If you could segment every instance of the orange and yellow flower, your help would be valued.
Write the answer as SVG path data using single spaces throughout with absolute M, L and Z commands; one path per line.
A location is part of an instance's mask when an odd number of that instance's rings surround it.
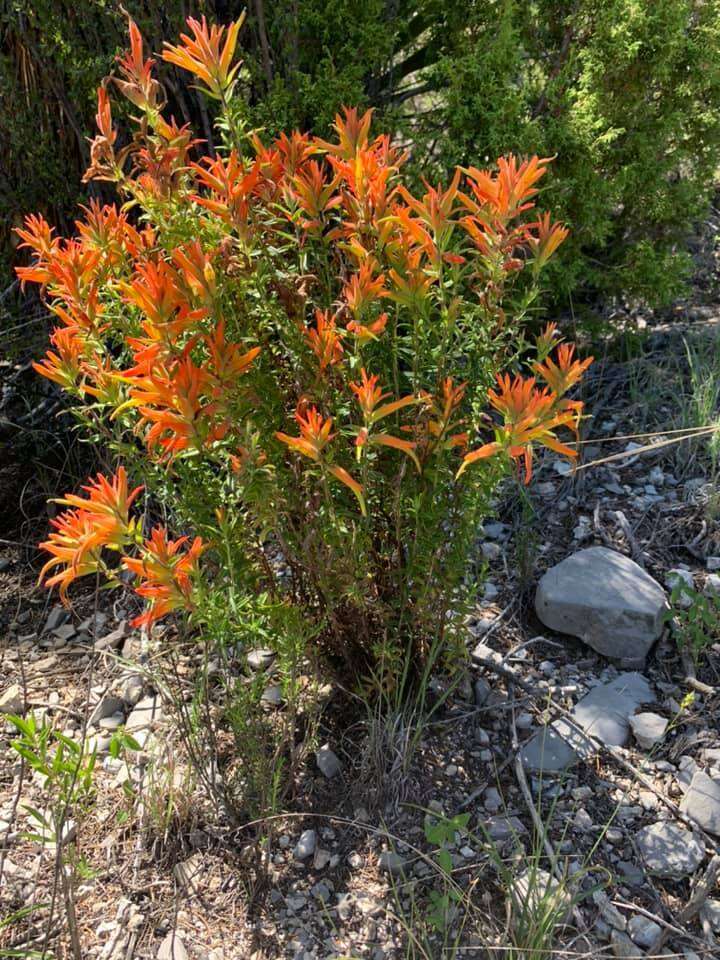
M 101 554 L 103 547 L 121 551 L 133 538 L 136 526 L 129 516 L 129 508 L 142 490 L 142 485 L 129 492 L 126 471 L 121 466 L 110 480 L 101 474 L 83 488 L 90 495 L 86 498 L 71 494 L 57 501 L 70 508 L 50 522 L 54 530 L 40 547 L 52 555 L 41 570 L 40 577 L 48 587 L 58 586 L 64 600 L 69 586 L 76 578 L 99 571 L 101 565 Z M 63 569 L 46 578 L 48 572 L 59 565 Z
M 361 373 L 361 382 L 349 384 L 363 413 L 364 427 L 357 431 L 356 445 L 358 453 L 367 445 L 376 445 L 385 446 L 400 450 L 412 459 L 420 472 L 421 466 L 416 453 L 416 443 L 385 433 L 372 432 L 372 427 L 380 420 L 408 406 L 421 402 L 422 398 L 410 395 L 384 404 L 382 402 L 390 395 L 383 392 L 378 385 L 378 379 L 376 375 L 369 376 L 363 367 Z
M 536 363 L 533 367 L 534 372 L 543 380 L 558 397 L 562 397 L 576 384 L 593 361 L 593 357 L 589 357 L 582 361 L 574 359 L 575 347 L 571 344 L 560 344 L 556 350 L 557 364 L 549 357 L 542 363 Z
M 293 450 L 317 462 L 328 443 L 335 437 L 331 432 L 333 422 L 331 417 L 324 418 L 319 412 L 315 406 L 307 406 L 299 404 L 294 415 L 300 431 L 300 437 L 293 437 L 279 431 L 275 433 L 276 438 L 287 445 Z
M 50 340 L 53 349 L 48 349 L 45 358 L 39 362 L 33 362 L 32 366 L 36 372 L 57 384 L 69 392 L 73 392 L 77 387 L 82 374 L 82 363 L 85 351 L 85 342 L 79 334 L 75 326 L 56 328 L 51 335 Z
M 535 378 L 524 379 L 518 375 L 512 380 L 508 374 L 498 376 L 499 390 L 489 390 L 488 397 L 491 405 L 503 418 L 503 423 L 495 429 L 495 440 L 465 455 L 458 473 L 459 477 L 470 464 L 505 451 L 513 459 L 523 458 L 525 463 L 525 482 L 529 483 L 532 473 L 532 443 L 538 443 L 574 460 L 578 451 L 558 441 L 555 431 L 560 425 L 575 429 L 582 406 L 580 401 L 564 401 L 548 388 L 541 389 L 537 387 Z
M 187 549 L 182 549 L 188 541 L 188 537 L 182 537 L 176 540 L 169 540 L 165 527 L 158 526 L 152 529 L 150 537 L 143 544 L 140 557 L 124 557 L 122 562 L 126 569 L 137 576 L 141 582 L 134 588 L 138 595 L 149 601 L 147 610 L 131 622 L 134 627 L 146 627 L 176 609 L 192 610 L 194 605 L 192 599 L 193 581 L 199 574 L 199 559 L 206 546 L 200 537 L 196 537 Z
M 324 373 L 328 367 L 335 366 L 342 362 L 343 352 L 342 333 L 337 327 L 334 319 L 329 312 L 316 309 L 315 314 L 315 326 L 304 330 L 303 334 L 308 345 L 317 359 L 320 372 Z
M 213 24 L 209 27 L 204 15 L 200 22 L 189 16 L 186 22 L 193 35 L 182 34 L 180 45 L 164 44 L 163 59 L 180 67 L 193 74 L 201 80 L 209 94 L 218 98 L 226 97 L 230 92 L 241 63 L 232 64 L 239 32 L 245 17 L 244 12 L 237 20 L 226 27 Z

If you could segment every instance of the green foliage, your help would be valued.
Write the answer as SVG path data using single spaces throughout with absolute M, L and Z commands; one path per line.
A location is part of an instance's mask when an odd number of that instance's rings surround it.
M 525 152 L 532 148 L 557 158 L 550 194 L 554 209 L 572 225 L 572 235 L 554 267 L 554 289 L 563 294 L 576 290 L 624 291 L 661 303 L 676 295 L 690 265 L 681 245 L 692 224 L 705 211 L 720 158 L 720 4 L 693 0 L 609 0 L 603 4 L 587 0 L 543 0 L 528 5 L 509 0 L 471 2 L 467 27 L 434 69 L 435 85 L 443 92 L 425 143 L 435 142 L 438 166 L 467 161 L 480 150 L 494 156 L 499 149 Z
M 671 607 L 666 613 L 665 618 L 669 623 L 681 650 L 686 651 L 697 666 L 706 650 L 720 639 L 720 597 L 713 594 L 705 594 L 695 590 L 679 578 L 672 588 L 670 600 Z
M 464 812 L 451 818 L 443 817 L 436 819 L 428 815 L 424 821 L 425 840 L 434 847 L 433 857 L 443 880 L 442 889 L 433 889 L 430 893 L 430 905 L 428 920 L 430 927 L 437 932 L 444 932 L 452 917 L 452 906 L 461 900 L 461 893 L 452 882 L 453 859 L 449 847 L 455 843 L 456 834 L 466 831 L 471 815 Z
M 72 810 L 76 815 L 86 810 L 94 794 L 94 773 L 96 754 L 83 749 L 83 745 L 55 729 L 44 720 L 40 724 L 31 713 L 27 718 L 12 715 L 7 718 L 18 731 L 19 737 L 11 742 L 12 748 L 42 780 L 50 805 L 47 811 L 41 811 L 28 805 L 24 806 L 28 815 L 41 832 L 27 834 L 28 838 L 43 843 L 61 843 L 65 824 Z

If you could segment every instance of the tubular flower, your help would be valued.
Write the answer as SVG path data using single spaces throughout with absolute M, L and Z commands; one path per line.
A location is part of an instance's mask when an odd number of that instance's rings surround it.
M 304 330 L 303 334 L 308 345 L 318 361 L 320 372 L 324 373 L 327 368 L 341 363 L 343 355 L 342 332 L 338 330 L 334 318 L 330 316 L 329 312 L 316 309 L 315 314 L 315 326 Z
M 244 163 L 234 148 L 227 159 L 218 156 L 215 160 L 208 157 L 203 158 L 203 165 L 194 163 L 190 166 L 195 172 L 201 185 L 209 190 L 209 195 L 195 195 L 191 198 L 221 219 L 243 232 L 247 230 L 251 206 L 251 201 L 261 180 L 262 172 L 261 163 L 256 159 L 249 167 Z
M 569 230 L 565 227 L 558 223 L 550 224 L 550 215 L 547 211 L 534 226 L 537 230 L 537 237 L 529 236 L 528 243 L 535 256 L 534 264 L 536 269 L 541 269 L 553 254 L 569 235 Z
M 160 449 L 162 459 L 172 460 L 180 453 L 189 448 L 199 449 L 221 438 L 226 433 L 226 426 L 216 420 L 216 405 L 205 400 L 212 387 L 210 373 L 195 365 L 190 356 L 186 355 L 169 371 L 161 369 L 134 381 L 130 378 L 129 397 L 126 406 L 136 406 L 141 414 L 140 427 L 145 421 L 151 425 L 145 435 L 145 442 L 150 450 Z
M 211 377 L 217 381 L 217 385 L 213 392 L 216 397 L 221 397 L 227 389 L 233 387 L 237 380 L 248 371 L 253 362 L 262 350 L 259 346 L 243 353 L 239 345 L 225 339 L 225 322 L 220 320 L 214 333 L 204 338 L 210 354 L 210 360 L 208 372 Z
M 181 287 L 178 274 L 168 262 L 162 260 L 156 261 L 151 260 L 137 265 L 134 278 L 130 283 L 122 282 L 120 287 L 126 301 L 138 307 L 146 318 L 144 329 L 154 339 L 171 340 L 208 314 L 205 308 L 191 309 L 186 293 Z
M 90 165 L 85 172 L 82 179 L 84 183 L 93 180 L 102 180 L 113 181 L 118 178 L 119 168 L 115 158 L 114 145 L 118 135 L 112 126 L 112 119 L 110 102 L 105 86 L 100 86 L 97 91 L 98 105 L 96 116 L 96 124 L 99 132 L 90 142 Z
M 541 362 L 544 360 L 552 349 L 557 339 L 562 339 L 559 334 L 556 322 L 548 322 L 540 334 L 536 338 L 536 349 Z
M 581 378 L 583 374 L 592 363 L 594 358 L 589 357 L 582 361 L 573 359 L 575 348 L 573 344 L 560 344 L 556 350 L 557 364 L 549 357 L 542 363 L 536 363 L 533 367 L 534 372 L 543 380 L 558 397 L 563 397 Z
M 163 59 L 184 69 L 198 77 L 206 88 L 208 93 L 220 99 L 228 95 L 242 61 L 232 66 L 232 61 L 237 43 L 238 34 L 245 17 L 244 12 L 237 20 L 226 27 L 215 25 L 208 27 L 205 15 L 200 22 L 191 17 L 186 21 L 193 35 L 181 34 L 181 45 L 164 44 Z
M 151 59 L 145 60 L 143 53 L 143 40 L 140 32 L 133 19 L 128 19 L 128 26 L 130 41 L 130 50 L 125 53 L 124 57 L 117 58 L 121 74 L 124 79 L 115 78 L 115 83 L 125 97 L 141 110 L 156 113 L 161 105 L 159 101 L 160 91 L 160 85 L 152 76 L 152 69 L 155 61 Z
M 548 388 L 542 389 L 537 388 L 535 378 L 524 379 L 518 375 L 512 382 L 508 375 L 498 376 L 499 391 L 489 390 L 488 395 L 490 403 L 503 417 L 504 423 L 495 429 L 496 440 L 466 455 L 458 472 L 459 477 L 471 463 L 494 455 L 504 450 L 513 458 L 525 458 L 525 482 L 529 483 L 532 473 L 532 444 L 536 442 L 570 458 L 577 457 L 577 451 L 560 442 L 554 432 L 558 426 L 567 426 L 575 430 L 582 403 L 563 401 Z
M 19 245 L 20 249 L 25 248 L 30 249 L 34 255 L 34 261 L 31 267 L 17 267 L 16 271 L 23 288 L 27 281 L 47 284 L 51 278 L 49 264 L 53 259 L 60 248 L 60 239 L 53 236 L 54 230 L 41 215 L 27 215 L 24 221 L 24 228 L 16 228 L 15 231 L 22 241 Z
M 354 257 L 361 262 L 376 250 L 382 250 L 391 240 L 397 228 L 391 216 L 394 193 L 392 181 L 403 158 L 391 149 L 385 138 L 377 138 L 374 144 L 359 151 L 354 159 L 346 161 L 331 155 L 327 158 L 336 173 L 341 187 L 342 215 L 341 224 L 327 235 L 331 239 L 344 239 Z
M 104 543 L 101 530 L 97 529 L 94 516 L 79 510 L 68 510 L 50 521 L 53 528 L 48 540 L 40 544 L 40 548 L 51 554 L 51 559 L 44 564 L 39 575 L 39 581 L 49 588 L 59 586 L 62 600 L 66 602 L 68 588 L 75 579 L 100 570 L 100 554 Z M 51 576 L 46 576 L 52 569 L 58 566 L 62 568 Z
M 100 570 L 101 552 L 105 546 L 118 551 L 129 543 L 134 534 L 135 524 L 129 517 L 129 508 L 143 487 L 128 491 L 127 474 L 121 466 L 110 480 L 100 474 L 84 488 L 89 494 L 88 498 L 69 495 L 57 502 L 71 507 L 50 522 L 54 529 L 47 541 L 39 546 L 51 554 L 51 558 L 42 568 L 40 578 L 49 588 L 59 584 L 61 595 L 65 601 L 68 586 L 77 578 Z M 64 567 L 46 580 L 47 572 L 58 566 Z
M 136 176 L 133 190 L 137 197 L 144 200 L 143 193 L 150 197 L 167 199 L 175 194 L 187 178 L 188 166 L 188 155 L 191 148 L 200 141 L 192 138 L 192 133 L 188 123 L 180 128 L 174 121 L 167 122 L 159 115 L 155 123 L 155 136 L 146 138 L 144 146 L 134 152 Z
M 172 253 L 172 259 L 183 281 L 192 293 L 196 297 L 206 306 L 211 306 L 217 291 L 216 276 L 212 263 L 213 255 L 204 251 L 198 239 L 175 249 Z
M 367 146 L 373 110 L 369 109 L 360 117 L 356 108 L 343 108 L 344 117 L 336 113 L 333 127 L 337 134 L 339 141 L 336 145 L 319 139 L 314 140 L 316 147 L 335 157 L 348 161 L 354 159 L 360 150 Z
M 407 396 L 385 404 L 381 402 L 390 395 L 381 391 L 376 374 L 369 377 L 364 367 L 361 371 L 361 381 L 357 383 L 350 383 L 350 387 L 355 395 L 362 412 L 365 426 L 358 431 L 356 442 L 358 457 L 362 448 L 367 444 L 391 447 L 402 451 L 412 459 L 419 472 L 421 468 L 415 451 L 416 443 L 384 433 L 371 433 L 371 428 L 380 420 L 403 408 L 422 401 L 419 397 Z
M 297 205 L 304 215 L 300 222 L 301 229 L 309 233 L 322 233 L 324 215 L 330 210 L 338 206 L 341 202 L 341 196 L 333 196 L 337 183 L 337 178 L 326 179 L 324 171 L 320 164 L 316 161 L 310 161 L 306 166 L 299 170 L 291 179 L 287 189 L 288 195 Z
M 119 212 L 114 205 L 101 205 L 97 199 L 92 199 L 88 207 L 81 207 L 85 214 L 85 219 L 75 221 L 78 232 L 86 249 L 98 251 L 102 256 L 104 263 L 113 266 L 124 262 L 127 254 L 126 242 L 129 235 L 134 237 L 136 231 L 128 224 L 126 215 Z
M 441 186 L 434 188 L 426 183 L 427 192 L 420 201 L 401 185 L 397 188 L 397 192 L 416 216 L 418 220 L 413 222 L 407 215 L 402 217 L 405 226 L 412 231 L 414 222 L 421 224 L 432 233 L 432 239 L 429 245 L 422 235 L 418 235 L 417 242 L 426 247 L 429 254 L 433 255 L 438 247 L 443 251 L 449 241 L 455 226 L 454 215 L 457 209 L 456 202 L 459 191 L 459 185 L 462 172 L 460 168 L 456 168 L 455 174 L 447 190 L 443 190 Z M 404 213 L 399 207 L 398 214 Z
M 373 258 L 369 258 L 361 264 L 358 272 L 353 274 L 343 290 L 343 296 L 354 316 L 357 321 L 370 304 L 387 295 L 384 273 L 373 277 L 377 266 Z
M 419 398 L 408 396 L 377 407 L 381 402 L 391 394 L 383 393 L 378 384 L 378 379 L 376 375 L 369 376 L 363 367 L 361 373 L 361 381 L 357 383 L 350 383 L 350 388 L 354 393 L 362 411 L 366 425 L 370 426 L 387 416 L 409 405 L 419 402 Z
M 453 433 L 455 429 L 462 424 L 462 420 L 454 420 L 455 414 L 462 402 L 466 391 L 467 383 L 462 383 L 456 387 L 451 378 L 447 377 L 441 383 L 439 392 L 434 395 L 424 395 L 429 416 L 427 423 L 427 431 L 429 435 L 431 449 L 438 451 L 466 445 L 467 441 L 467 433 Z
M 482 212 L 482 208 L 488 207 L 493 217 L 506 220 L 533 206 L 529 199 L 537 194 L 538 190 L 534 185 L 546 172 L 551 158 L 540 158 L 536 155 L 518 165 L 518 161 L 514 155 L 497 159 L 498 174 L 494 175 L 490 172 L 471 167 L 464 171 L 474 199 L 460 193 L 458 198 L 475 214 Z
M 388 295 L 390 299 L 399 304 L 404 305 L 411 309 L 420 309 L 427 298 L 435 279 L 423 266 L 423 251 L 420 247 L 413 250 L 405 249 L 405 254 L 402 258 L 402 264 L 397 268 L 393 268 L 388 272 L 391 285 Z
M 128 536 L 133 531 L 129 518 L 129 509 L 133 502 L 144 488 L 141 484 L 129 492 L 127 474 L 125 468 L 121 466 L 109 481 L 102 473 L 81 488 L 90 495 L 87 499 L 70 493 L 56 502 L 87 512 L 96 517 L 103 527 L 106 538 L 105 543 L 118 548 L 125 544 Z
M 377 340 L 380 335 L 385 331 L 388 317 L 387 313 L 383 312 L 374 321 L 366 323 L 362 323 L 352 320 L 347 325 L 347 331 L 356 338 L 363 345 L 370 341 Z
M 82 364 L 85 348 L 85 342 L 79 335 L 76 326 L 69 326 L 56 328 L 49 339 L 53 348 L 48 350 L 44 359 L 39 362 L 33 362 L 32 366 L 36 372 L 71 392 L 76 389 L 80 377 L 82 373 Z
M 292 437 L 277 431 L 275 437 L 298 453 L 316 462 L 320 462 L 325 448 L 334 437 L 330 432 L 332 428 L 332 418 L 324 419 L 313 405 L 304 409 L 300 403 L 296 410 L 295 417 L 300 430 L 301 437 Z M 329 474 L 349 488 L 358 500 L 363 516 L 367 513 L 362 486 L 342 467 L 332 464 L 323 464 L 324 468 Z
M 147 610 L 132 621 L 132 626 L 146 627 L 176 609 L 193 610 L 192 593 L 193 580 L 199 573 L 199 559 L 206 546 L 200 537 L 196 537 L 187 550 L 181 550 L 188 541 L 187 537 L 169 541 L 166 528 L 158 526 L 152 529 L 150 538 L 145 541 L 142 547 L 142 556 L 138 558 L 124 557 L 122 562 L 126 569 L 137 576 L 141 582 L 135 589 L 138 595 L 149 601 Z
M 88 328 L 93 326 L 100 311 L 97 300 L 98 266 L 101 256 L 98 250 L 88 248 L 85 242 L 72 239 L 59 242 L 45 232 L 46 225 L 42 218 L 27 218 L 26 229 L 19 234 L 26 239 L 24 245 L 36 250 L 36 259 L 30 267 L 17 267 L 16 272 L 23 285 L 28 281 L 37 283 L 47 287 L 52 297 L 64 300 L 71 311 L 85 315 L 85 321 L 81 325 Z
M 307 158 L 312 154 L 313 150 L 308 134 L 303 134 L 295 129 L 289 136 L 283 132 L 272 143 L 280 159 L 282 174 L 286 180 L 290 180 L 304 165 Z
M 335 435 L 330 433 L 332 426 L 332 418 L 324 419 L 315 406 L 310 406 L 305 409 L 299 403 L 294 416 L 300 430 L 300 437 L 293 437 L 281 432 L 276 432 L 275 437 L 295 451 L 315 461 L 319 461 L 323 450 Z

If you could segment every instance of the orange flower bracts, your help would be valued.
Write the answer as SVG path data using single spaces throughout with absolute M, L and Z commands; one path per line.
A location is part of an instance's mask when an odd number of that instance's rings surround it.
M 68 496 L 43 548 L 50 556 L 40 576 L 64 596 L 74 579 L 95 573 L 119 584 L 118 568 L 137 576 L 136 591 L 148 604 L 138 623 L 149 625 L 172 611 L 193 611 L 204 570 L 248 568 L 253 593 L 261 594 L 273 572 L 261 561 L 268 536 L 293 555 L 292 574 L 303 569 L 303 551 L 337 575 L 340 596 L 329 601 L 327 570 L 294 591 L 331 624 L 373 624 L 402 594 L 410 611 L 428 596 L 453 536 L 434 549 L 424 573 L 415 571 L 398 594 L 387 571 L 415 562 L 432 538 L 421 525 L 454 523 L 464 516 L 463 498 L 496 481 L 502 464 L 519 463 L 527 483 L 538 446 L 575 458 L 561 431 L 577 432 L 584 405 L 573 393 L 592 360 L 579 360 L 551 323 L 530 347 L 523 312 L 535 303 L 540 273 L 569 232 L 536 205 L 550 159 L 501 157 L 488 169 L 456 167 L 447 181 L 412 190 L 402 168 L 407 155 L 373 130 L 372 111 L 342 110 L 328 140 L 295 131 L 268 141 L 245 130 L 231 99 L 238 96 L 241 62 L 236 55 L 244 18 L 222 27 L 203 19 L 188 19 L 188 32 L 161 51 L 168 70 L 186 70 L 201 91 L 219 101 L 220 121 L 207 156 L 189 126 L 178 126 L 166 110 L 166 96 L 137 25 L 129 21 L 129 51 L 118 59 L 117 74 L 98 89 L 97 126 L 85 178 L 115 184 L 118 204 L 89 203 L 76 223 L 76 236 L 62 239 L 41 216 L 29 216 L 18 233 L 26 263 L 17 269 L 20 281 L 38 284 L 56 321 L 47 352 L 34 369 L 70 396 L 77 420 L 161 494 L 169 510 L 205 537 L 172 537 L 163 525 L 143 535 L 141 519 L 129 516 L 141 488 L 129 492 L 125 468 L 87 484 L 84 496 Z M 112 95 L 129 100 L 133 136 L 121 135 L 113 121 Z M 352 605 L 368 605 L 361 616 L 347 612 Z M 377 576 L 362 565 L 386 565 Z M 242 564 L 227 558 L 245 548 Z

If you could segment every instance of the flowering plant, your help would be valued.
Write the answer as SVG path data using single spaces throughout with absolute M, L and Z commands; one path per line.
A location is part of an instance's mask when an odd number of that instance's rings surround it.
M 240 73 L 235 54 L 240 22 L 224 28 L 189 19 L 190 34 L 165 49 L 162 58 L 191 72 L 205 93 L 219 102 L 224 145 L 200 160 L 192 130 L 163 115 L 164 97 L 137 27 L 130 22 L 130 50 L 119 62 L 114 85 L 135 111 L 133 138 L 121 137 L 113 122 L 109 83 L 98 90 L 97 133 L 86 178 L 115 183 L 122 206 L 90 202 L 72 239 L 60 239 L 41 217 L 29 216 L 19 234 L 33 258 L 18 276 L 41 285 L 57 323 L 48 353 L 35 370 L 62 386 L 82 423 L 106 443 L 165 505 L 175 525 L 191 534 L 171 541 L 164 525 L 143 533 L 144 521 L 129 514 L 140 490 L 129 491 L 124 467 L 87 485 L 88 498 L 69 496 L 44 548 L 52 555 L 42 573 L 64 593 L 75 578 L 97 572 L 117 583 L 124 568 L 148 605 L 136 622 L 147 624 L 180 609 L 202 624 L 204 599 L 214 589 L 256 604 L 291 605 L 304 611 L 318 650 L 352 674 L 397 682 L 402 663 L 420 666 L 435 643 L 448 640 L 449 609 L 457 609 L 468 549 L 497 481 L 516 460 L 529 480 L 534 446 L 541 444 L 571 458 L 576 452 L 556 437 L 558 428 L 576 429 L 583 404 L 566 396 L 590 361 L 578 362 L 550 325 L 533 346 L 521 337 L 522 321 L 537 297 L 539 273 L 568 233 L 534 205 L 549 160 L 500 158 L 495 170 L 457 169 L 447 187 L 430 185 L 417 197 L 402 179 L 403 154 L 385 135 L 371 136 L 371 114 L 348 109 L 336 119 L 333 143 L 293 131 L 269 144 L 234 121 L 227 102 Z M 519 359 L 536 351 L 531 376 L 519 373 Z

